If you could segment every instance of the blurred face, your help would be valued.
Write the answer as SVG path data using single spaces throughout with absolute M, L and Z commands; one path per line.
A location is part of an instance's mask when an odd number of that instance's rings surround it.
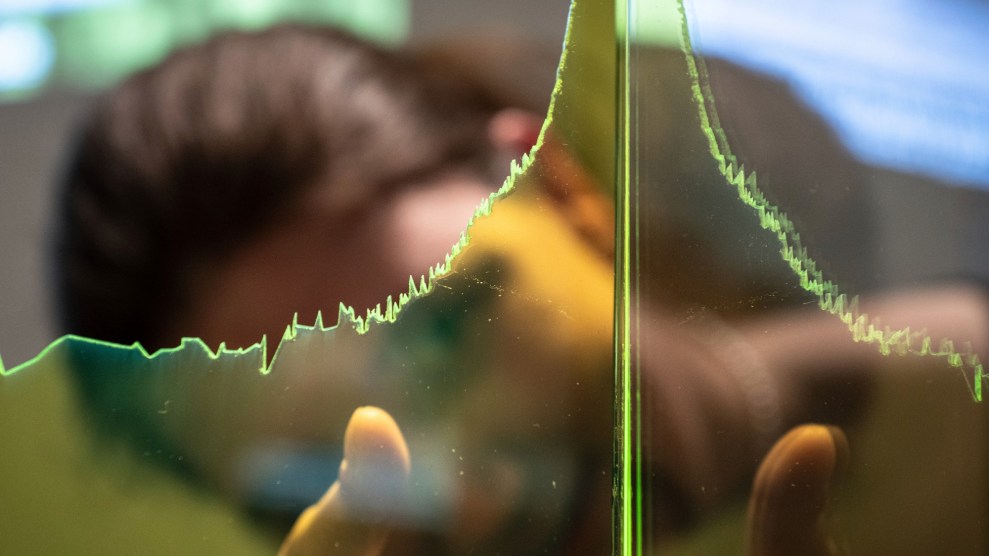
M 465 171 L 448 171 L 415 184 L 411 183 L 367 204 L 363 211 L 344 220 L 320 203 L 318 189 L 287 211 L 275 226 L 231 255 L 195 276 L 188 286 L 188 314 L 180 316 L 162 336 L 175 343 L 182 337 L 199 337 L 215 348 L 222 341 L 232 348 L 251 346 L 267 334 L 270 354 L 297 312 L 299 324 L 313 324 L 318 310 L 323 312 L 326 324 L 334 323 L 340 303 L 353 307 L 358 315 L 408 290 L 410 276 L 418 283 L 420 275 L 428 275 L 429 268 L 443 261 L 464 230 L 478 205 L 500 185 Z M 494 115 L 488 125 L 488 139 L 493 148 L 492 159 L 502 162 L 507 176 L 509 163 L 534 147 L 543 118 L 522 110 L 506 109 Z M 569 178 L 576 172 L 573 163 L 548 165 L 554 172 Z M 608 201 L 596 202 L 598 212 L 610 215 L 612 209 Z M 543 150 L 547 157 L 560 150 L 547 145 Z M 569 159 L 569 155 L 557 154 L 552 159 Z M 610 234 L 610 222 L 603 228 Z M 603 243 L 611 245 L 610 236 Z
M 190 313 L 177 320 L 166 334 L 165 338 L 199 337 L 215 348 L 222 341 L 230 347 L 244 347 L 257 343 L 265 333 L 272 349 L 297 311 L 299 323 L 314 323 L 317 311 L 322 311 L 329 325 L 335 320 L 339 302 L 355 308 L 358 314 L 408 290 L 410 275 L 416 279 L 442 260 L 458 240 L 478 204 L 494 189 L 492 185 L 464 173 L 449 173 L 422 184 L 414 184 L 386 198 L 358 217 L 343 223 L 322 206 L 307 199 L 256 240 L 200 274 L 190 286 Z
M 523 539 L 534 546 L 549 541 L 547 535 L 585 513 L 595 513 L 594 523 L 606 529 L 610 487 L 612 274 L 610 254 L 597 250 L 593 230 L 612 231 L 612 225 L 590 226 L 607 221 L 613 207 L 597 190 L 584 192 L 564 154 L 544 145 L 542 171 L 499 205 L 496 218 L 483 218 L 472 231 L 472 245 L 447 283 L 403 315 L 403 324 L 363 336 L 335 334 L 331 352 L 300 347 L 267 377 L 192 376 L 175 391 L 219 402 L 234 416 L 221 422 L 205 407 L 189 428 L 177 424 L 175 436 L 193 465 L 222 491 L 236 499 L 249 500 L 253 485 L 266 477 L 241 477 L 256 454 L 293 446 L 331 448 L 339 444 L 346 418 L 358 405 L 375 404 L 391 412 L 409 439 L 414 474 L 440 493 L 417 500 L 411 528 L 441 532 L 450 545 L 464 548 Z M 276 226 L 200 275 L 191 288 L 193 311 L 173 325 L 173 336 L 198 336 L 214 347 L 225 341 L 230 348 L 251 345 L 267 334 L 269 356 L 297 311 L 300 324 L 311 324 L 321 309 L 330 325 L 336 320 L 338 301 L 354 306 L 357 313 L 407 291 L 410 275 L 416 279 L 446 257 L 479 204 L 495 187 L 472 175 L 450 173 L 395 191 L 343 223 L 314 196 L 299 203 Z M 590 538 L 611 538 L 595 528 L 582 527 Z

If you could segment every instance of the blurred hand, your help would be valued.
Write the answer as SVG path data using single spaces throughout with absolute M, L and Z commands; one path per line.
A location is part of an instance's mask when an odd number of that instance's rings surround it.
M 833 556 L 838 553 L 836 544 L 826 529 L 826 512 L 833 485 L 843 472 L 849 458 L 849 450 L 846 438 L 839 428 L 820 425 L 801 425 L 791 430 L 778 441 L 763 460 L 756 475 L 748 510 L 748 539 L 750 556 Z
M 410 460 L 406 442 L 393 418 L 383 410 L 375 407 L 361 407 L 354 412 L 347 426 L 344 439 L 344 457 L 340 467 L 339 478 L 318 502 L 304 511 L 296 522 L 279 551 L 280 556 L 295 556 L 327 554 L 374 556 L 383 552 L 389 529 L 389 510 L 400 504 L 410 471 Z
M 401 501 L 410 470 L 409 454 L 404 438 L 392 417 L 380 408 L 364 407 L 355 411 L 347 426 L 344 442 L 344 456 L 338 479 L 320 500 L 301 514 L 281 548 L 279 556 L 297 556 L 333 553 L 349 555 L 375 556 L 383 553 L 389 530 L 388 509 Z M 748 515 L 748 546 L 750 556 L 833 556 L 837 554 L 836 543 L 827 533 L 825 517 L 832 487 L 847 465 L 849 450 L 845 436 L 840 429 L 821 425 L 800 425 L 784 435 L 764 458 L 755 477 Z

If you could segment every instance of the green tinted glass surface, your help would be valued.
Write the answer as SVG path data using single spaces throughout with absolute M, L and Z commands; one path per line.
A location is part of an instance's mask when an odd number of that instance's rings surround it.
M 987 345 L 984 244 L 987 207 L 983 120 L 987 94 L 978 28 L 988 15 L 974 3 L 789 3 L 651 2 L 631 0 L 618 15 L 626 40 L 622 54 L 623 230 L 619 308 L 620 359 L 627 374 L 627 445 L 623 540 L 626 553 L 729 554 L 797 554 L 829 546 L 841 553 L 982 554 L 987 550 L 985 430 L 982 363 Z M 805 422 L 840 427 L 844 436 L 816 429 L 770 448 L 790 429 Z
M 391 411 L 408 439 L 413 468 L 409 503 L 398 508 L 405 547 L 414 553 L 607 552 L 612 546 L 612 503 L 616 510 L 615 547 L 626 553 L 745 554 L 753 474 L 788 428 L 813 421 L 843 429 L 848 466 L 826 493 L 829 538 L 842 550 L 867 553 L 985 553 L 986 547 L 982 360 L 987 335 L 981 252 L 986 195 L 981 174 L 982 69 L 963 51 L 936 56 L 962 64 L 917 65 L 922 77 L 947 86 L 922 89 L 889 79 L 886 39 L 867 9 L 721 12 L 716 20 L 703 2 L 576 3 L 560 77 L 540 147 L 521 161 L 500 193 L 482 204 L 468 234 L 447 260 L 411 282 L 409 291 L 368 312 L 346 308 L 311 323 L 289 323 L 277 349 L 208 347 L 195 339 L 159 353 L 67 336 L 30 363 L 11 362 L 0 384 L 4 457 L 0 463 L 0 544 L 13 551 L 273 552 L 284 526 L 336 478 L 344 425 L 353 408 L 372 403 Z M 779 52 L 806 52 L 810 38 L 869 32 L 874 40 L 838 52 L 819 47 L 783 66 L 798 74 L 807 69 L 821 81 L 796 80 L 741 56 L 753 36 L 731 31 L 779 21 L 801 32 L 776 37 Z M 612 343 L 614 265 L 600 231 L 610 227 L 569 202 L 585 191 L 610 192 L 618 170 L 618 349 Z M 806 545 L 817 540 L 790 525 L 815 482 L 788 483 L 776 472 L 798 500 L 770 502 L 748 538 L 770 535 L 778 522 Z M 855 123 L 894 131 L 866 145 L 820 96 L 868 106 Z M 95 380 L 79 385 L 66 370 L 84 367 Z M 831 473 L 822 458 L 801 463 Z M 618 402 L 612 395 L 617 354 Z
M 0 382 L 0 441 L 7 456 L 0 460 L 0 545 L 13 553 L 272 553 L 298 512 L 318 499 L 338 476 L 346 420 L 358 406 L 377 405 L 392 414 L 407 439 L 413 469 L 406 501 L 391 508 L 392 525 L 399 530 L 394 551 L 417 554 L 609 552 L 612 541 L 613 319 L 612 204 L 610 192 L 614 171 L 614 62 L 613 5 L 588 1 L 573 8 L 567 44 L 549 114 L 535 149 L 505 171 L 508 180 L 499 192 L 482 201 L 468 230 L 446 260 L 411 280 L 408 291 L 368 310 L 343 307 L 312 322 L 287 322 L 284 337 L 241 348 L 207 345 L 196 338 L 157 352 L 73 336 L 63 337 L 30 362 L 9 361 Z M 579 195 L 590 195 L 595 212 L 568 202 Z

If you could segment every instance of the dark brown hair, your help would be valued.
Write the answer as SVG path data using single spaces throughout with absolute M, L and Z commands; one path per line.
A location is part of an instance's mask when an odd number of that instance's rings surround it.
M 303 194 L 322 187 L 320 194 L 342 219 L 392 189 L 443 169 L 458 167 L 484 173 L 490 169 L 486 123 L 495 106 L 468 82 L 418 60 L 367 43 L 339 30 L 291 25 L 254 33 L 230 32 L 174 54 L 157 66 L 133 76 L 100 100 L 85 123 L 67 170 L 57 224 L 55 271 L 62 331 L 121 343 L 139 342 L 156 349 L 163 323 L 183 309 L 186 274 L 195 265 L 217 260 L 261 231 Z

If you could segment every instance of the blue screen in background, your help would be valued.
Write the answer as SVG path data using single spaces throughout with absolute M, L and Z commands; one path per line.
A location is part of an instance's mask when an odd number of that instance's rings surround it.
M 222 28 L 258 29 L 282 21 L 300 21 L 339 25 L 367 38 L 386 43 L 399 42 L 406 37 L 410 16 L 409 0 L 252 0 L 248 2 L 233 0 L 0 0 L 0 102 L 28 99 L 50 89 L 98 90 L 111 85 L 125 75 L 156 62 L 175 48 L 202 40 Z
M 16 90 L 31 89 L 39 86 L 51 72 L 54 64 L 55 54 L 54 38 L 46 27 L 34 21 L 27 20 L 23 21 L 0 21 L 0 53 L 6 53 L 10 55 L 0 56 L 0 90 Z
M 136 0 L 1 0 L 0 5 L 0 17 L 7 17 L 25 15 L 52 14 L 62 12 L 131 2 Z
M 933 177 L 951 183 L 989 189 L 989 3 L 970 0 L 684 0 L 693 46 L 698 53 L 710 57 L 719 57 L 787 81 L 802 100 L 829 122 L 849 150 L 867 164 Z

